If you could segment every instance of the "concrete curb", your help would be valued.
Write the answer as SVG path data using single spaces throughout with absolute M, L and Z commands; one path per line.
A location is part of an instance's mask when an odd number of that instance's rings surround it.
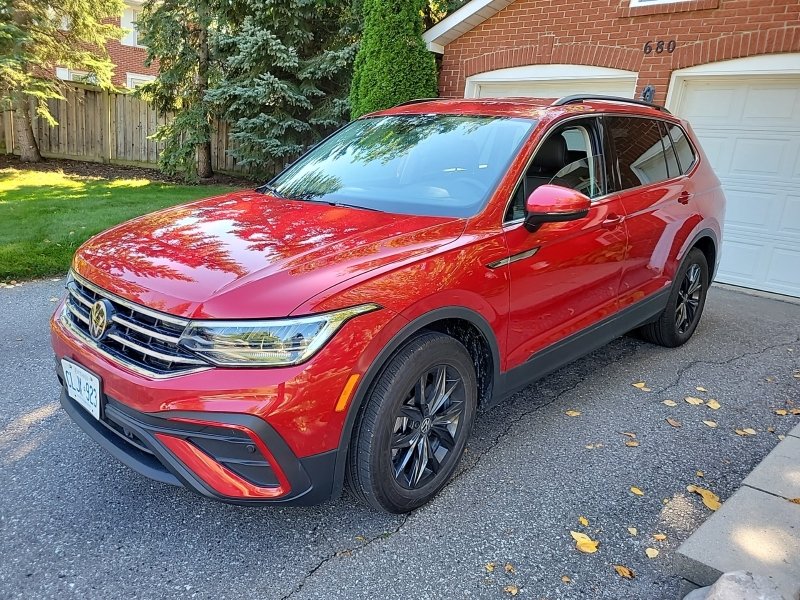
M 710 586 L 724 573 L 734 571 L 750 571 L 768 578 L 780 591 L 786 600 L 797 600 L 800 596 L 800 505 L 788 501 L 800 497 L 800 425 L 797 425 L 744 480 L 741 487 L 724 504 L 679 547 L 675 555 L 676 572 L 685 579 L 684 591 L 699 586 Z

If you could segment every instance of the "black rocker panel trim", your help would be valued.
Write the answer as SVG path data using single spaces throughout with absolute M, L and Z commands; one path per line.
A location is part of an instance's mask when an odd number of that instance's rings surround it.
M 520 366 L 501 374 L 492 399 L 492 405 L 550 373 L 602 347 L 611 341 L 654 319 L 665 309 L 670 293 L 670 288 L 665 288 L 627 308 L 536 353 Z

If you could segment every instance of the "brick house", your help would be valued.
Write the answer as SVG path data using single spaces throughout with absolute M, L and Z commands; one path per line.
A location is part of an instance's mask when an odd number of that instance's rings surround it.
M 147 54 L 146 47 L 139 44 L 136 22 L 144 0 L 125 0 L 125 6 L 123 12 L 115 23 L 127 31 L 120 41 L 114 40 L 110 41 L 105 45 L 115 67 L 113 80 L 114 84 L 122 87 L 133 88 L 142 83 L 152 80 L 157 74 L 158 70 L 155 64 L 148 67 L 144 64 Z M 82 80 L 88 77 L 87 73 L 60 67 L 55 70 L 58 77 L 65 80 Z
M 719 281 L 800 297 L 800 92 L 800 2 L 796 0 L 594 0 L 572 3 L 555 0 L 472 0 L 424 34 L 429 49 L 441 56 L 440 95 L 448 97 L 536 96 L 549 98 L 578 93 L 639 97 L 652 95 L 653 101 L 688 119 L 692 124 L 723 184 L 729 201 Z

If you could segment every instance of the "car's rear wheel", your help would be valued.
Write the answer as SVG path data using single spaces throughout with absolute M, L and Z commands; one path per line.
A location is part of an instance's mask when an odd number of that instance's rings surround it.
M 709 283 L 709 271 L 706 257 L 700 249 L 693 248 L 687 255 L 676 275 L 666 307 L 657 320 L 642 326 L 639 330 L 640 335 L 646 340 L 665 347 L 676 347 L 682 345 L 691 338 L 700 320 L 706 299 Z
M 375 508 L 395 513 L 408 512 L 428 502 L 442 489 L 454 472 L 461 457 L 475 417 L 478 396 L 475 369 L 470 355 L 460 342 L 441 333 L 427 332 L 416 336 L 391 358 L 373 386 L 356 423 L 348 457 L 347 482 L 349 489 L 357 499 Z

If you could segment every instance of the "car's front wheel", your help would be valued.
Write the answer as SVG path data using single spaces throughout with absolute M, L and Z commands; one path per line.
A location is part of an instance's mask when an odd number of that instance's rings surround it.
M 706 258 L 702 251 L 694 247 L 686 256 L 676 275 L 666 307 L 657 320 L 642 326 L 639 330 L 640 335 L 646 340 L 665 347 L 677 347 L 688 341 L 696 329 L 703 311 L 709 285 L 709 270 Z
M 357 499 L 375 508 L 395 513 L 408 512 L 426 503 L 438 493 L 451 477 L 461 457 L 474 420 L 477 407 L 477 383 L 474 365 L 465 347 L 453 338 L 436 332 L 427 332 L 416 336 L 391 358 L 374 384 L 356 423 L 348 457 L 347 478 L 348 487 Z

